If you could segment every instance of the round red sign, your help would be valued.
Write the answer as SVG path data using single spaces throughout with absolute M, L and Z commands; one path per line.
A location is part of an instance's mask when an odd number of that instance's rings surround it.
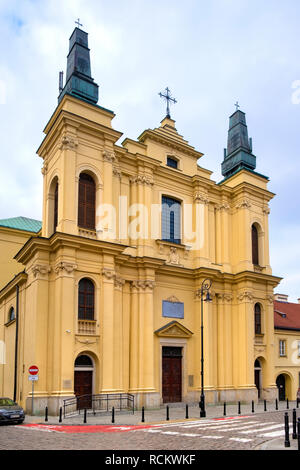
M 28 368 L 30 374 L 33 375 L 34 375 L 38 374 L 39 370 L 37 366 L 34 365 L 30 367 L 29 366 L 29 370 Z

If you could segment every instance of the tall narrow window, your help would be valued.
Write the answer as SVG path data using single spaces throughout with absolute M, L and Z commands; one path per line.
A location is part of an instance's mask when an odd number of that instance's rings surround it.
M 255 334 L 260 334 L 262 333 L 261 320 L 261 307 L 259 303 L 256 303 L 255 306 Z
M 181 206 L 180 202 L 174 199 L 169 197 L 163 196 L 162 199 L 162 240 L 168 241 L 174 243 L 181 244 Z
M 78 225 L 81 227 L 90 229 L 95 230 L 95 217 L 96 195 L 96 188 L 95 183 L 92 177 L 85 173 L 81 173 L 79 181 L 79 189 L 78 212 Z
M 279 340 L 279 354 L 281 357 L 286 356 L 286 341 L 284 340 Z
M 58 181 L 55 186 L 54 197 L 54 232 L 55 232 L 57 227 L 58 221 Z
M 78 297 L 78 320 L 94 320 L 94 306 L 95 298 L 94 285 L 92 281 L 88 279 L 84 278 L 79 282 Z
M 255 265 L 259 265 L 259 256 L 258 237 L 258 232 L 257 228 L 253 223 L 252 228 L 252 263 Z

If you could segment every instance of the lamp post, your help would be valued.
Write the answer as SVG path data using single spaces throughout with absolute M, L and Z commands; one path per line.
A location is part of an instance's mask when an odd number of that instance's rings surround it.
M 202 282 L 201 289 L 201 385 L 200 408 L 200 417 L 206 417 L 205 403 L 204 386 L 204 360 L 203 335 L 203 301 L 207 302 L 211 302 L 212 301 L 209 290 L 211 288 L 212 282 L 210 279 L 206 279 Z M 204 296 L 205 294 L 205 298 L 204 300 Z

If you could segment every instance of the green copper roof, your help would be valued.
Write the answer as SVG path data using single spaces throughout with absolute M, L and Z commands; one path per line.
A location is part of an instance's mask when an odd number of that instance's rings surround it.
M 64 95 L 68 93 L 79 98 L 82 98 L 95 105 L 98 101 L 98 85 L 96 84 L 91 76 L 90 51 L 88 47 L 88 34 L 76 26 L 69 40 L 69 53 L 67 59 L 67 67 L 66 82 L 58 98 L 58 102 L 60 102 Z
M 245 113 L 239 110 L 237 110 L 230 118 L 228 137 L 227 149 L 225 149 L 224 158 L 222 165 L 222 174 L 226 179 L 241 169 L 255 170 L 256 166 L 256 158 L 252 151 L 252 139 L 248 139 L 248 132 L 246 122 Z
M 41 221 L 20 216 L 20 217 L 11 218 L 7 219 L 0 219 L 0 226 L 14 229 L 37 233 L 41 230 L 42 225 Z

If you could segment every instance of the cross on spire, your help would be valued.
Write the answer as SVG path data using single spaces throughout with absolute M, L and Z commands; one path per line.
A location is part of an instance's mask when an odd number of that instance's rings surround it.
M 166 87 L 165 92 L 166 90 L 166 94 L 164 94 L 160 92 L 159 95 L 160 97 L 165 99 L 167 102 L 166 117 L 169 118 L 170 118 L 170 109 L 169 102 L 177 103 L 176 99 L 171 97 L 171 95 L 170 91 L 168 87 Z
M 235 104 L 236 108 L 236 110 L 237 112 L 240 106 L 238 100 Z
M 75 24 L 77 24 L 77 27 L 80 28 L 80 26 L 84 26 L 80 23 L 80 18 L 78 18 L 76 22 L 75 20 Z

